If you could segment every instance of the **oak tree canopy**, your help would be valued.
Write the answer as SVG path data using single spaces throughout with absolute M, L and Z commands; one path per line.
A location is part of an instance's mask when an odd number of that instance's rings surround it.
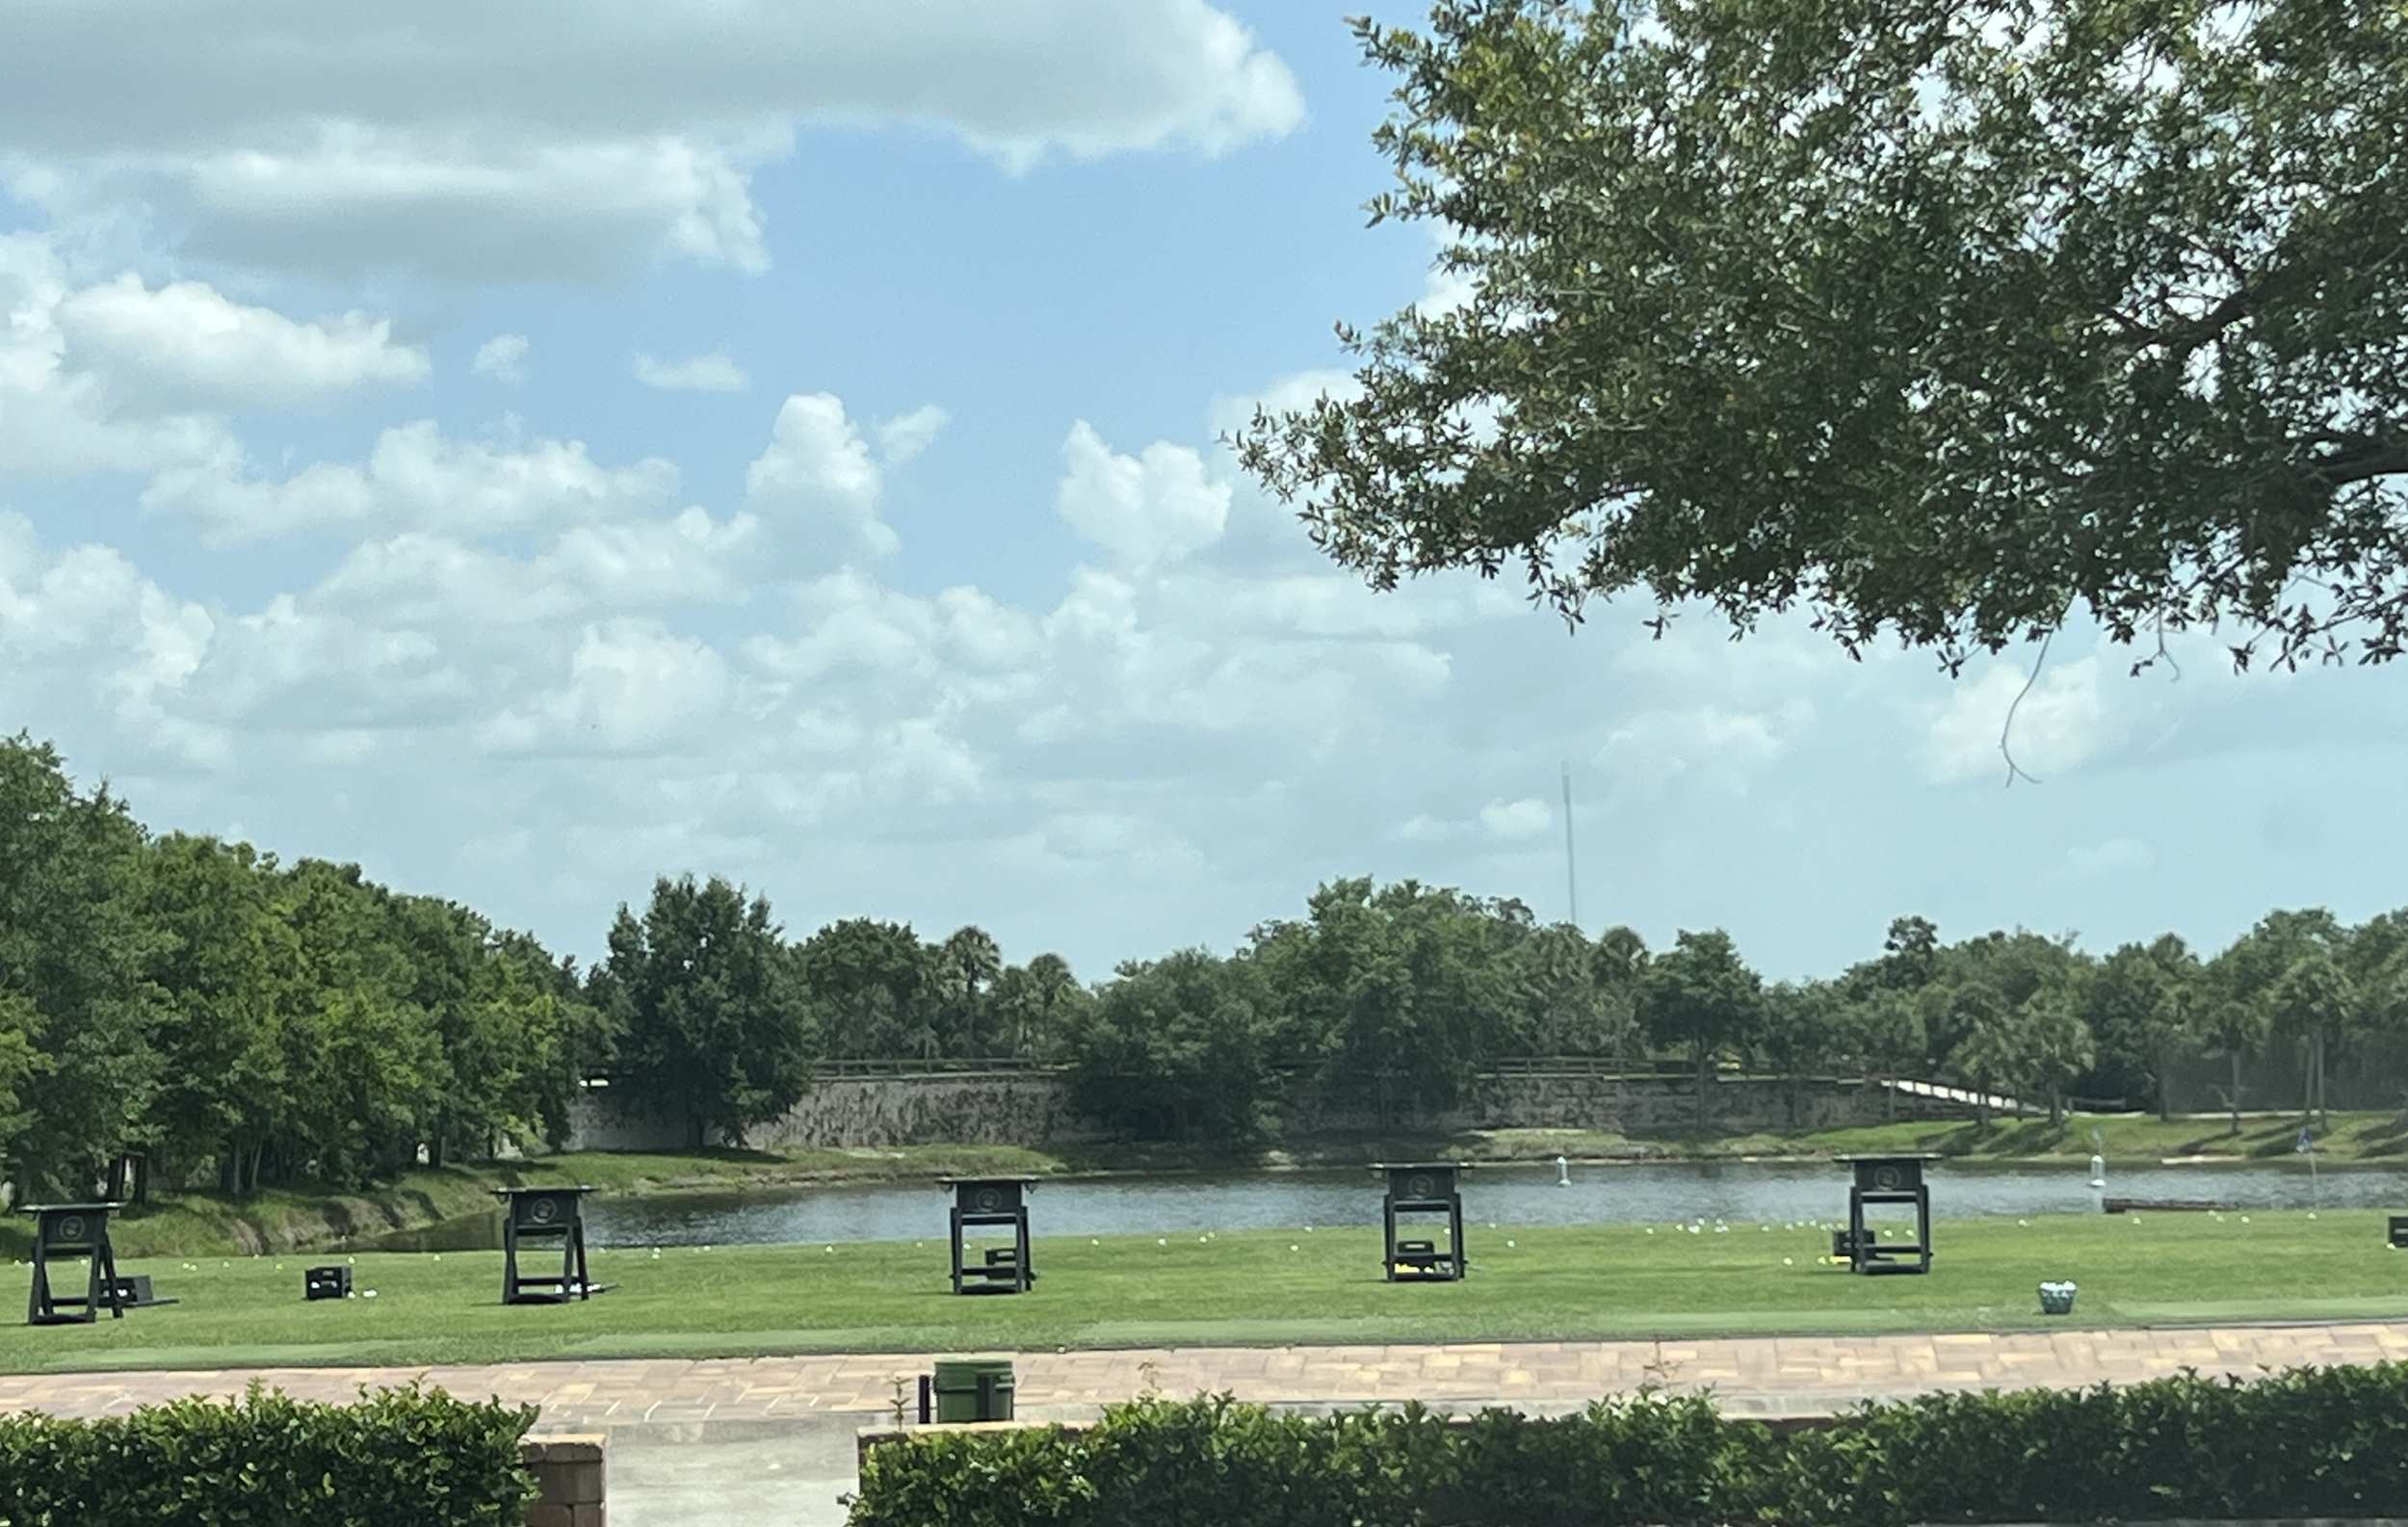
M 1247 470 L 1298 509 L 1324 551 L 1381 589 L 1439 568 L 1522 569 L 1536 598 L 1577 619 L 1587 600 L 1627 592 L 1712 605 L 1742 632 L 1767 614 L 1798 607 L 1851 651 L 1888 635 L 1956 665 L 2089 612 L 2116 641 L 2158 644 L 2169 630 L 2213 626 L 2238 661 L 2396 657 L 2408 629 L 2408 8 L 2390 0 L 1446 0 L 1422 31 L 1354 24 L 1370 61 L 1396 76 L 1396 111 L 1375 136 L 1399 181 L 1369 204 L 1373 220 L 1433 224 L 1469 301 L 1342 331 L 1356 384 L 1301 410 L 1259 412 L 1234 442 Z

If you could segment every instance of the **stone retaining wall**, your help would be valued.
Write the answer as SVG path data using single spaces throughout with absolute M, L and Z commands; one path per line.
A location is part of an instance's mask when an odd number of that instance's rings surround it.
M 786 1117 L 747 1132 L 744 1144 L 758 1150 L 820 1146 L 881 1148 L 914 1145 L 1014 1145 L 1040 1149 L 1104 1138 L 1104 1132 L 1071 1109 L 1068 1076 L 1046 1071 L 995 1071 L 938 1075 L 824 1079 Z M 1414 1119 L 1409 1108 L 1393 1112 L 1384 1128 L 1440 1130 L 1520 1128 L 1591 1129 L 1642 1136 L 1695 1127 L 1697 1084 L 1688 1077 L 1619 1077 L 1578 1073 L 1516 1072 L 1479 1076 L 1457 1108 Z M 1959 1118 L 1971 1113 L 1964 1104 L 1906 1093 L 1893 1099 L 1881 1085 L 1852 1079 L 1727 1077 L 1710 1083 L 1707 1127 L 1728 1133 L 1832 1128 L 1878 1123 L 1887 1119 Z M 677 1149 L 689 1144 L 685 1120 L 657 1115 L 631 1094 L 594 1088 L 582 1094 L 572 1109 L 571 1149 Z M 1373 1111 L 1355 1104 L 1332 1105 L 1312 1092 L 1299 1092 L 1284 1100 L 1285 1128 L 1295 1135 L 1374 1132 L 1384 1127 Z

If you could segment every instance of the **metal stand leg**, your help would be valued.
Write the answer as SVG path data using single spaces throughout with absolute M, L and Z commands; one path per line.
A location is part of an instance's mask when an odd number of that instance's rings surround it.
M 504 1226 L 505 1251 L 502 1300 L 505 1304 L 517 1303 L 519 1292 L 518 1258 L 518 1239 L 515 1213 L 506 1214 Z
M 1383 1274 L 1386 1281 L 1393 1282 L 1397 1280 L 1397 1221 L 1393 1201 L 1383 1203 L 1384 1256 L 1383 1263 Z
M 1016 1291 L 1027 1292 L 1033 1287 L 1034 1277 L 1032 1261 L 1032 1241 L 1030 1221 L 1024 1208 L 1018 1217 L 1015 1227 Z
M 1465 1252 L 1465 1230 L 1461 1197 L 1457 1195 L 1452 1199 L 1450 1218 L 1451 1250 L 1455 1277 L 1458 1280 L 1468 1276 L 1468 1262 Z
M 960 1209 L 956 1207 L 950 1211 L 952 1275 L 951 1278 L 953 1294 L 961 1294 L 963 1287 L 964 1233 Z
M 105 1298 L 113 1319 L 121 1319 L 125 1310 L 114 1261 L 113 1247 L 104 1230 L 91 1255 L 91 1275 L 94 1287 L 92 1299 Z M 96 1316 L 97 1303 L 88 1303 L 87 1309 Z
M 1849 1247 L 1851 1273 L 1861 1274 L 1865 1272 L 1869 1260 L 1865 1245 L 1865 1207 L 1861 1189 L 1850 1188 Z
M 48 1323 L 56 1316 L 48 1274 L 47 1261 L 42 1245 L 38 1238 L 34 1251 L 32 1280 L 29 1297 L 28 1325 Z

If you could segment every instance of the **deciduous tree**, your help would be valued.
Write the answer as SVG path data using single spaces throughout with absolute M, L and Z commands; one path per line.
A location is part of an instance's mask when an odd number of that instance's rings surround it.
M 1424 31 L 1358 24 L 1367 58 L 1395 77 L 1397 109 L 1374 138 L 1400 183 L 1371 202 L 1373 221 L 1426 222 L 1450 236 L 1441 264 L 1470 295 L 1460 306 L 1412 309 L 1343 339 L 1356 361 L 1352 384 L 1301 410 L 1260 414 L 1236 441 L 1244 466 L 1301 511 L 1321 547 L 1380 588 L 1435 568 L 1521 566 L 1537 597 L 1573 616 L 1601 594 L 1707 601 L 1740 630 L 1793 605 L 1853 651 L 1888 632 L 1949 662 L 2049 630 L 2084 608 L 2119 642 L 2219 624 L 2244 664 L 2262 639 L 2285 662 L 2312 653 L 2395 657 L 2408 631 L 2408 269 L 2398 199 L 2408 162 L 2408 23 L 2396 4 L 1969 0 L 1439 0 Z
M 619 1054 L 625 1083 L 687 1122 L 691 1144 L 740 1144 L 746 1127 L 776 1119 L 793 1106 L 809 1081 L 814 1022 L 767 900 L 720 878 L 701 882 L 686 877 L 657 881 L 650 904 L 641 920 L 622 906 L 610 936 L 610 956 L 597 972 L 598 984 L 620 1019 Z
M 1652 958 L 1643 977 L 1640 1014 L 1647 1035 L 1656 1044 L 1687 1050 L 1693 1066 L 1696 1088 L 1695 1121 L 1700 1129 L 1707 1126 L 1716 1059 L 1723 1051 L 1742 1044 L 1761 1015 L 1764 1002 L 1761 978 L 1743 962 L 1726 932 L 1679 932 L 1673 948 Z

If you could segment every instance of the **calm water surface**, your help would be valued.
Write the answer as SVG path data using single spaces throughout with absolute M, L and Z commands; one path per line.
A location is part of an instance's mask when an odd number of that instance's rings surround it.
M 1470 1220 L 1512 1225 L 1726 1222 L 1733 1224 L 1839 1220 L 1846 1211 L 1845 1169 L 1829 1164 L 1685 1163 L 1573 1168 L 1570 1186 L 1558 1186 L 1554 1168 L 1487 1167 L 1465 1173 L 1463 1192 Z M 1141 1176 L 1042 1182 L 1031 1196 L 1034 1229 L 1042 1237 L 1378 1224 L 1381 1193 L 1369 1171 Z M 920 1240 L 946 1234 L 949 1196 L 932 1185 L 884 1183 L 619 1198 L 596 1195 L 586 1211 L 590 1243 L 610 1247 Z M 2260 1208 L 2408 1208 L 2408 1171 L 2324 1169 L 2314 1181 L 2304 1166 L 2284 1165 L 2109 1170 L 2107 1191 L 2116 1197 L 2206 1199 Z M 1942 1218 L 2100 1212 L 2083 1166 L 1940 1164 L 1930 1172 L 1935 1215 Z M 483 1250 L 499 1246 L 499 1218 L 489 1214 L 362 1243 L 381 1251 Z

